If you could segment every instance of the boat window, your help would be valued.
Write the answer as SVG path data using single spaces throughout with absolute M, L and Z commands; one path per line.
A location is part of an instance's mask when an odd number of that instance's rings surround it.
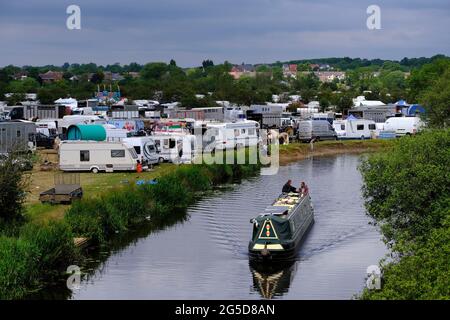
M 125 157 L 125 150 L 121 149 L 123 150 L 111 150 L 111 157 L 114 158 L 121 158 Z
M 357 124 L 357 130 L 364 130 L 364 125 L 363 124 L 359 124 L 358 126 Z
M 90 157 L 89 151 L 87 150 L 81 150 L 80 153 L 80 161 L 89 161 Z

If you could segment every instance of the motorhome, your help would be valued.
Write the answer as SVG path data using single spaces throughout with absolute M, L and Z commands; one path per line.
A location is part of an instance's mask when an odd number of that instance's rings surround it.
M 120 171 L 134 171 L 136 168 L 137 160 L 139 160 L 134 148 L 123 142 L 75 141 L 62 141 L 59 148 L 59 155 L 60 159 L 59 166 L 61 171 L 91 171 L 94 173 L 101 171 L 109 172 Z
M 155 141 L 156 150 L 158 157 L 158 162 L 171 162 L 176 163 L 180 162 L 182 155 L 183 151 L 182 146 L 183 148 L 183 139 L 180 135 L 162 134 L 157 134 L 149 136 L 153 139 L 154 143 Z
M 338 137 L 336 132 L 330 123 L 326 120 L 307 120 L 303 121 L 299 121 L 298 126 L 298 139 L 303 142 L 309 142 L 312 140 L 318 141 L 319 140 L 337 140 Z
M 407 135 L 413 135 L 420 131 L 425 125 L 423 121 L 418 117 L 393 117 L 388 119 L 387 119 L 384 126 L 384 130 L 389 131 L 395 131 L 397 137 Z
M 208 123 L 206 126 L 206 131 L 204 141 L 207 143 L 208 149 L 215 150 L 231 149 L 244 147 L 255 146 L 258 144 L 259 126 L 258 122 L 250 120 L 245 120 L 229 123 Z
M 155 142 L 151 136 L 142 136 L 140 137 L 130 137 L 122 139 L 126 144 L 133 147 L 137 154 L 140 161 L 144 164 L 154 164 L 159 162 L 159 155 L 157 152 L 157 148 Z M 119 128 L 115 130 L 120 130 Z
M 333 127 L 335 130 L 339 139 L 369 139 L 375 137 L 377 129 L 375 121 L 371 120 L 359 119 L 355 119 L 351 120 L 335 120 L 333 123 Z

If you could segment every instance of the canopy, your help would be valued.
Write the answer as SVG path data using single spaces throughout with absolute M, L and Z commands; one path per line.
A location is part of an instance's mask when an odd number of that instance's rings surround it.
M 413 105 L 412 105 L 408 108 L 407 113 L 409 115 L 414 115 L 418 113 L 425 113 L 425 109 L 421 105 L 415 104 Z
M 67 136 L 69 140 L 85 140 L 102 141 L 106 141 L 106 132 L 105 128 L 101 125 L 85 125 L 80 124 L 74 125 L 69 126 Z

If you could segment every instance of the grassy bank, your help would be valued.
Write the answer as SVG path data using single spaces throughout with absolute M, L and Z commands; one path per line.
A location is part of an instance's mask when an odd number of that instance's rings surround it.
M 393 140 L 386 140 L 373 139 L 369 140 L 353 140 L 331 141 L 321 141 L 314 144 L 312 149 L 310 143 L 299 143 L 297 142 L 286 145 L 280 145 L 280 164 L 286 164 L 290 162 L 302 160 L 311 156 L 327 156 L 348 153 L 364 153 L 377 151 L 389 148 L 393 145 Z
M 38 218 L 50 207 L 43 205 L 28 208 L 28 216 L 32 219 L 20 229 L 15 236 L 0 236 L 0 299 L 18 299 L 42 288 L 48 283 L 60 277 L 68 266 L 81 257 L 81 252 L 74 246 L 73 237 L 89 237 L 92 243 L 102 245 L 107 244 L 117 233 L 122 234 L 135 225 L 147 223 L 157 227 L 163 225 L 174 216 L 181 219 L 185 216 L 186 208 L 195 201 L 200 192 L 210 190 L 216 185 L 258 174 L 259 165 L 183 165 L 173 166 L 164 174 L 158 175 L 156 184 L 136 185 L 135 179 L 129 179 L 127 184 L 119 183 L 112 188 L 76 202 L 66 211 L 55 219 L 46 219 Z M 148 174 L 137 176 L 148 181 L 156 176 Z

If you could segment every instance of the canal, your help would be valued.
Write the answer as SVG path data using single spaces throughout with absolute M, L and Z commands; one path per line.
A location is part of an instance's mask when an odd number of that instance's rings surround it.
M 81 288 L 72 292 L 71 299 L 259 299 L 263 298 L 286 299 L 350 299 L 364 288 L 367 267 L 377 263 L 387 252 L 376 229 L 369 224 L 370 220 L 365 214 L 361 192 L 361 176 L 357 169 L 360 157 L 351 154 L 332 157 L 316 157 L 281 167 L 278 174 L 273 176 L 259 176 L 222 190 L 218 190 L 199 201 L 188 210 L 188 219 L 161 231 L 138 237 L 132 242 L 106 254 L 103 260 L 98 260 L 97 267 L 81 284 Z M 309 186 L 315 213 L 315 222 L 301 247 L 297 261 L 268 270 L 249 263 L 247 247 L 252 228 L 249 220 L 270 204 L 280 192 L 282 186 L 290 177 L 296 187 L 303 179 Z

